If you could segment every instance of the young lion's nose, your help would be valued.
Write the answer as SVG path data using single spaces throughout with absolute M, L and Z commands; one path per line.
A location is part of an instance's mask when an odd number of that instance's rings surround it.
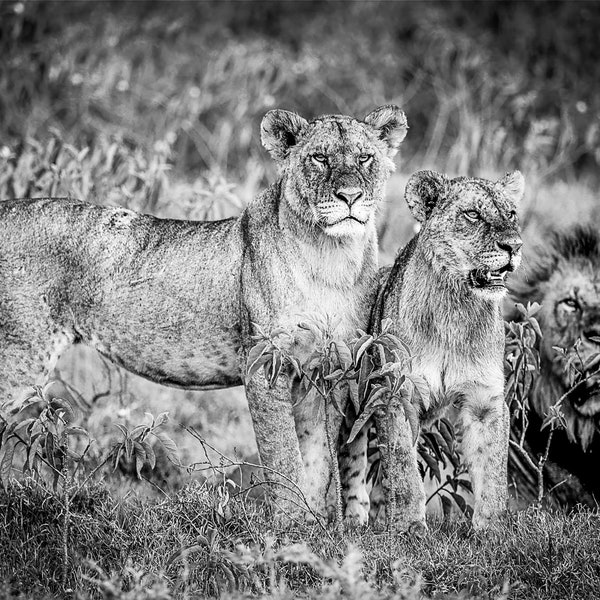
M 339 199 L 345 202 L 350 206 L 363 195 L 363 191 L 357 187 L 348 187 L 344 188 L 340 188 L 335 191 L 334 195 Z

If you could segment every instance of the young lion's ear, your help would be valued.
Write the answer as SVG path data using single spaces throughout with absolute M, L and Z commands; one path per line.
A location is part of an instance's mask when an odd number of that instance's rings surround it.
M 296 113 L 280 109 L 275 109 L 266 113 L 261 123 L 261 140 L 263 145 L 277 162 L 286 158 L 290 147 L 294 146 L 301 131 L 307 125 L 307 121 Z
M 503 190 L 510 200 L 517 206 L 523 197 L 525 188 L 525 181 L 523 175 L 518 170 L 511 173 L 507 173 L 504 177 L 497 181 L 495 185 Z
M 388 147 L 388 156 L 392 157 L 397 153 L 399 145 L 404 139 L 408 130 L 407 120 L 404 112 L 398 107 L 394 105 L 384 105 L 374 110 L 365 117 L 364 122 L 374 128 L 378 133 L 379 137 L 387 143 Z
M 431 214 L 439 198 L 443 193 L 448 182 L 448 178 L 446 176 L 433 171 L 423 170 L 415 173 L 411 176 L 406 186 L 405 193 L 405 198 L 413 216 L 418 222 L 423 222 L 427 220 Z

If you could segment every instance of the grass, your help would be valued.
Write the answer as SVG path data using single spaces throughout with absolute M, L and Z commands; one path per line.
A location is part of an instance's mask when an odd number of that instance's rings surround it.
M 0 197 L 67 195 L 177 218 L 213 219 L 236 215 L 276 173 L 259 140 L 259 123 L 266 110 L 277 107 L 295 110 L 308 117 L 335 111 L 362 116 L 381 103 L 394 102 L 406 109 L 410 128 L 379 219 L 381 264 L 391 263 L 399 246 L 410 238 L 415 228 L 402 196 L 410 172 L 422 168 L 492 177 L 518 167 L 529 182 L 522 214 L 527 242 L 543 239 L 545 227 L 600 219 L 597 194 L 600 153 L 600 47 L 597 43 L 600 4 L 577 2 L 472 2 L 221 2 L 214 0 L 198 3 L 85 3 L 0 1 Z M 339 534 L 305 526 L 276 529 L 262 505 L 236 496 L 223 519 L 218 514 L 217 488 L 160 460 L 151 487 L 118 470 L 80 492 L 66 521 L 61 496 L 29 480 L 14 483 L 0 497 L 0 598 L 27 597 L 183 598 L 199 595 L 287 597 L 444 598 L 579 598 L 599 596 L 598 514 L 584 511 L 570 515 L 529 510 L 510 516 L 498 530 L 476 536 L 462 523 L 430 523 L 430 532 L 422 541 L 364 531 Z M 145 412 L 171 411 L 169 434 L 176 439 L 186 463 L 207 460 L 201 447 L 175 424 L 191 425 L 224 453 L 251 460 L 257 452 L 242 390 L 203 393 L 166 389 L 104 364 L 92 351 L 78 349 L 63 357 L 58 368 L 93 406 L 83 417 L 101 455 L 116 438 L 115 420 L 129 426 L 143 421 Z
M 594 597 L 600 593 L 600 571 L 596 560 L 600 518 L 597 512 L 553 513 L 531 509 L 511 515 L 486 533 L 473 533 L 465 523 L 430 521 L 430 531 L 421 539 L 366 530 L 325 535 L 319 527 L 304 525 L 276 527 L 261 504 L 242 497 L 232 499 L 225 517 L 217 515 L 214 489 L 195 483 L 159 501 L 136 496 L 115 500 L 102 485 L 90 487 L 72 502 L 68 543 L 68 576 L 63 583 L 63 535 L 64 509 L 58 497 L 44 492 L 30 480 L 14 485 L 0 495 L 0 580 L 5 583 L 0 598 L 10 598 L 19 593 L 28 598 L 49 598 L 73 593 L 78 598 L 167 598 L 215 596 L 228 597 L 293 597 L 300 592 L 304 597 L 433 598 L 475 598 L 554 599 Z

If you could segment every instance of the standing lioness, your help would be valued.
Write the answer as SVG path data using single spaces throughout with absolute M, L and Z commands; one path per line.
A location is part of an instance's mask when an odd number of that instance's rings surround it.
M 522 244 L 516 208 L 524 192 L 524 179 L 518 171 L 494 182 L 483 179 L 461 177 L 454 179 L 429 171 L 420 171 L 411 177 L 406 188 L 405 197 L 412 213 L 421 225 L 421 230 L 400 253 L 381 286 L 373 311 L 372 326 L 377 333 L 383 318 L 392 319 L 395 332 L 411 348 L 412 372 L 426 381 L 431 393 L 430 401 L 421 413 L 421 420 L 432 420 L 452 408 L 457 412 L 462 452 L 471 477 L 474 496 L 473 526 L 480 529 L 506 509 L 509 411 L 504 398 L 503 352 L 505 336 L 500 304 L 506 291 L 505 276 L 520 265 Z M 383 483 L 388 501 L 388 515 L 398 529 L 425 526 L 425 494 L 417 463 L 417 450 L 409 423 L 401 417 L 396 438 L 384 415 L 376 419 L 379 441 L 382 451 Z M 346 456 L 357 457 L 356 467 L 341 471 L 351 473 L 347 486 L 347 516 L 360 522 L 367 516 L 357 499 L 365 497 L 362 488 L 366 434 L 355 438 Z
M 237 385 L 243 382 L 245 357 L 252 342 L 253 322 L 267 329 L 280 325 L 293 329 L 301 313 L 319 311 L 338 316 L 342 335 L 350 336 L 357 327 L 365 327 L 375 285 L 377 243 L 373 216 L 393 164 L 392 159 L 407 130 L 405 115 L 395 106 L 384 106 L 369 114 L 363 122 L 344 116 L 327 116 L 308 122 L 294 113 L 278 110 L 268 112 L 261 125 L 262 142 L 281 167 L 281 179 L 257 197 L 237 219 L 209 222 L 166 220 L 125 210 L 60 199 L 0 201 L 0 401 L 15 399 L 19 390 L 50 369 L 64 348 L 73 343 L 86 343 L 126 369 L 160 383 L 191 388 Z M 289 477 L 287 487 L 297 484 L 317 511 L 323 512 L 331 466 L 327 456 L 322 416 L 303 403 L 293 411 L 288 380 L 282 377 L 270 391 L 261 376 L 247 383 L 247 395 L 261 458 L 265 465 Z M 301 453 L 310 470 L 303 468 Z

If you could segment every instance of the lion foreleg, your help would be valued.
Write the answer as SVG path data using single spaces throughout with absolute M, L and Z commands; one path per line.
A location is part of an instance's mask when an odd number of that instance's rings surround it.
M 473 527 L 477 529 L 483 528 L 490 522 L 505 512 L 507 507 L 507 470 L 509 427 L 509 413 L 503 393 L 491 397 L 483 392 L 467 399 L 461 409 L 460 414 L 462 429 L 461 450 L 472 482 L 474 501 Z
M 265 477 L 270 483 L 269 494 L 280 517 L 297 518 L 304 516 L 308 502 L 305 470 L 302 461 L 294 420 L 289 383 L 286 376 L 280 376 L 272 387 L 269 387 L 261 370 L 246 383 L 246 393 L 261 461 L 264 466 Z
M 337 468 L 337 443 L 342 418 L 338 411 L 330 404 L 326 406 L 321 398 L 312 393 L 294 406 L 294 415 L 301 454 L 306 473 L 307 497 L 309 503 L 318 514 L 325 517 L 328 511 L 327 502 L 327 492 L 331 483 L 339 479 L 334 472 Z M 335 502 L 337 510 L 338 489 L 335 489 Z
M 382 411 L 375 418 L 382 463 L 382 486 L 384 491 L 386 504 L 385 517 L 387 526 L 399 531 L 405 531 L 426 528 L 425 513 L 425 492 L 422 478 L 419 472 L 417 458 L 417 447 L 413 440 L 411 428 L 403 413 L 395 415 L 386 414 Z M 381 518 L 375 525 L 382 526 Z
M 367 524 L 369 517 L 369 496 L 366 486 L 366 481 L 368 466 L 368 434 L 369 422 L 360 430 L 351 442 L 345 443 L 351 428 L 349 423 L 345 435 L 341 442 L 339 457 L 339 463 L 344 511 L 344 516 L 347 523 L 353 526 Z

